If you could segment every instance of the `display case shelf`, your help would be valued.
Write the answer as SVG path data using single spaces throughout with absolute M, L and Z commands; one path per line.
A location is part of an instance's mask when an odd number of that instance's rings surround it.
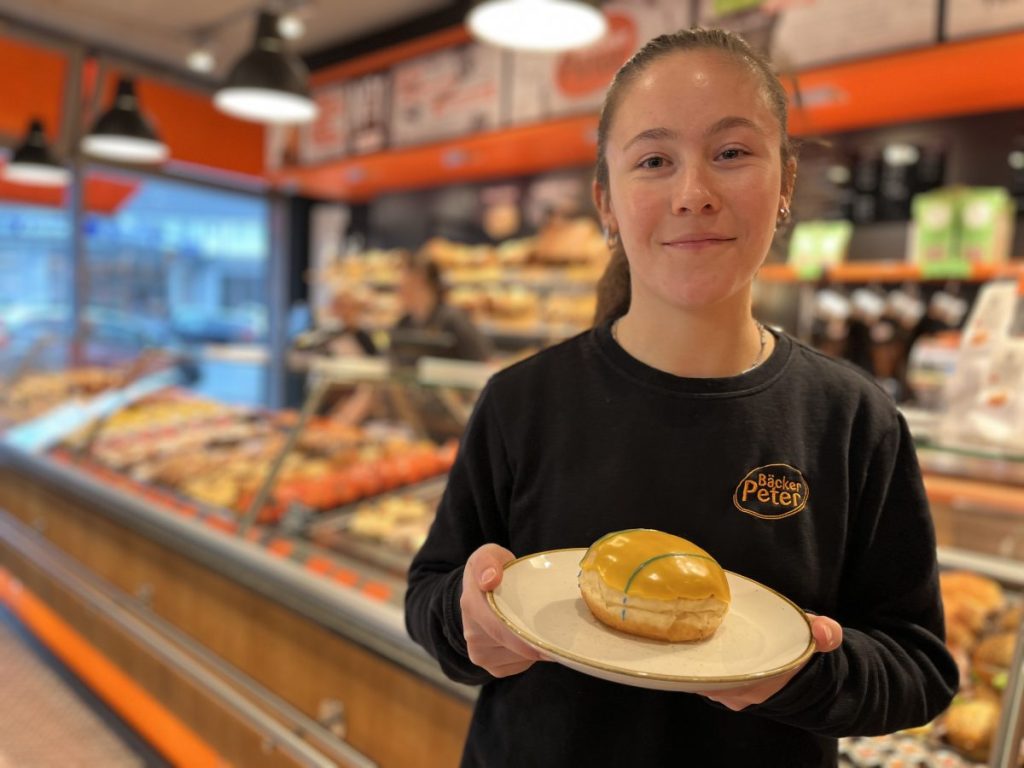
M 877 261 L 849 262 L 826 268 L 799 269 L 788 264 L 764 264 L 758 274 L 758 279 L 764 282 L 781 283 L 816 282 L 845 283 L 873 283 L 942 281 L 953 280 L 968 282 L 984 282 L 997 279 L 1016 279 L 1024 282 L 1024 259 L 1017 259 L 1001 264 L 968 264 L 928 268 L 921 265 L 898 261 Z

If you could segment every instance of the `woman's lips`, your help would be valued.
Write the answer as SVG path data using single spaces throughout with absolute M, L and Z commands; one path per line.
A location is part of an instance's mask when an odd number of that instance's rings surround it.
M 708 235 L 710 236 L 698 236 L 668 241 L 662 244 L 668 247 L 689 250 L 696 250 L 718 246 L 733 242 L 735 238 L 716 236 Z

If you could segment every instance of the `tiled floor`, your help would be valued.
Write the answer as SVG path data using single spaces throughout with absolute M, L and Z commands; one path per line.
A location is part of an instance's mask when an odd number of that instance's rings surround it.
M 81 695 L 25 636 L 10 616 L 0 609 L 0 768 L 131 768 L 163 765 L 162 761 L 146 755 L 127 741 L 133 737 L 117 733 L 108 713 L 100 713 L 95 702 L 88 702 L 88 695 Z

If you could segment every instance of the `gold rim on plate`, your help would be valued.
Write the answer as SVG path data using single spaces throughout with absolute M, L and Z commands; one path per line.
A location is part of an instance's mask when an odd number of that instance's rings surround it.
M 726 572 L 774 595 L 792 608 L 803 620 L 807 626 L 809 639 L 807 646 L 796 659 L 784 665 L 768 670 L 741 675 L 723 676 L 685 676 L 637 671 L 611 665 L 578 656 L 545 641 L 515 625 L 497 604 L 492 590 L 486 593 L 488 603 L 495 614 L 510 630 L 529 644 L 553 655 L 581 665 L 614 674 L 646 680 L 654 680 L 672 683 L 704 683 L 713 684 L 754 682 L 775 677 L 797 668 L 809 659 L 815 650 L 812 628 L 805 611 L 779 592 L 748 577 L 730 571 Z M 587 548 L 559 548 L 535 553 L 510 560 L 504 564 L 503 571 L 521 562 L 556 553 L 577 551 L 585 555 Z M 600 625 L 618 635 L 629 635 Z

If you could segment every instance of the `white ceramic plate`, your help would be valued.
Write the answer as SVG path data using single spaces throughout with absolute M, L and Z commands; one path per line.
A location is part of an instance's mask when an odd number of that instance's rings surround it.
M 693 643 L 670 643 L 642 638 L 615 631 L 594 618 L 579 593 L 577 578 L 584 549 L 568 549 L 543 552 L 506 563 L 502 583 L 487 599 L 498 617 L 524 640 L 556 661 L 580 672 L 619 683 L 653 689 L 694 692 L 730 689 L 783 674 L 804 662 L 815 649 L 805 612 L 773 590 L 745 577 L 726 571 L 732 596 L 729 612 L 715 634 L 709 640 Z

